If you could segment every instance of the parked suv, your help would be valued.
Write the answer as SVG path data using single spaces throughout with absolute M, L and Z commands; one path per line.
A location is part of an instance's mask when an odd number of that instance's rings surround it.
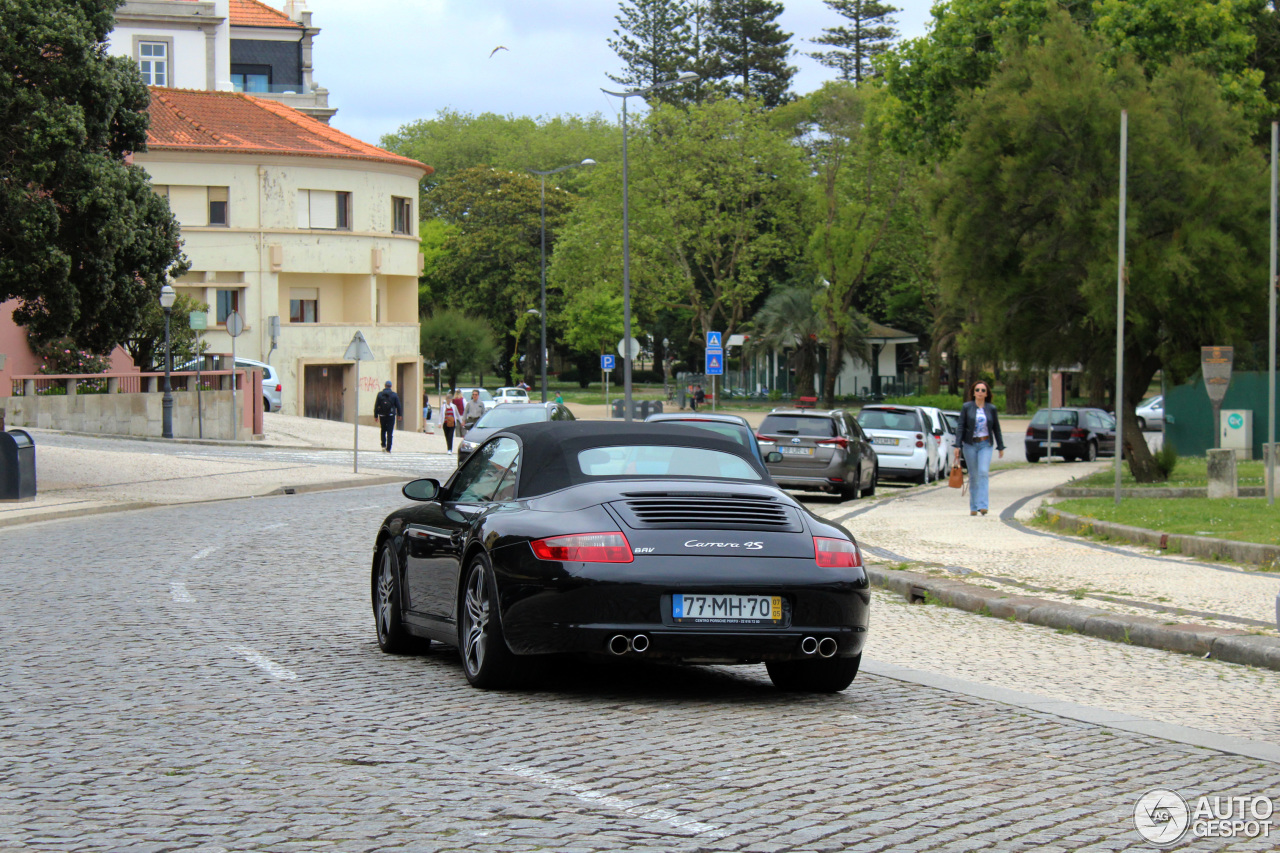
M 841 410 L 777 409 L 765 416 L 757 432 L 760 449 L 766 456 L 766 467 L 775 483 L 781 488 L 835 493 L 843 500 L 874 494 L 878 475 L 877 456 L 853 415 Z M 781 461 L 768 462 L 770 451 L 781 453 Z
M 879 462 L 880 475 L 885 478 L 904 479 L 923 484 L 937 478 L 941 468 L 938 451 L 942 428 L 933 424 L 929 415 L 918 407 L 883 404 L 864 406 L 858 416 L 858 421 L 872 443 Z
M 264 412 L 279 412 L 282 406 L 282 382 L 278 370 L 270 365 L 256 360 L 237 357 L 234 363 L 238 369 L 256 369 L 262 372 L 262 403 Z M 196 359 L 174 369 L 180 371 L 196 371 Z

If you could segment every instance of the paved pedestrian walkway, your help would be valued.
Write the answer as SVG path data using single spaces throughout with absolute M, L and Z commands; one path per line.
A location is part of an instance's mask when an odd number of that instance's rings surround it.
M 1257 571 L 1250 567 L 1208 563 L 1143 547 L 1092 542 L 1027 526 L 1050 489 L 1112 463 L 1019 466 L 993 471 L 990 487 L 991 509 L 989 516 L 969 516 L 967 497 L 944 485 L 907 490 L 864 505 L 839 505 L 823 512 L 828 517 L 843 520 L 872 557 L 887 563 L 925 564 L 924 571 L 995 589 L 1118 612 L 1228 628 L 1255 630 L 1275 636 L 1275 600 L 1280 588 L 1280 574 Z

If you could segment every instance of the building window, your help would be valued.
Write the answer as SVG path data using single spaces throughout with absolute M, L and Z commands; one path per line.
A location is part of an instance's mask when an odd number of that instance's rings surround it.
M 230 76 L 235 91 L 249 93 L 269 93 L 271 90 L 270 75 L 263 73 L 240 73 L 232 72 Z
M 393 233 L 400 234 L 410 234 L 412 221 L 412 203 L 411 199 L 399 197 L 392 197 L 393 217 Z
M 162 41 L 142 41 L 137 44 L 138 54 L 137 58 L 141 75 L 146 85 L 161 86 L 169 86 L 169 81 L 168 69 L 170 60 L 169 51 L 169 43 Z
M 208 187 L 208 224 L 213 225 L 224 226 L 228 225 L 228 187 Z
M 318 288 L 290 288 L 290 323 L 318 323 Z
M 241 312 L 241 289 L 217 289 L 216 294 L 216 324 L 225 325 L 227 318 L 232 311 Z
M 297 223 L 300 229 L 324 229 L 351 230 L 351 193 L 325 190 L 298 190 Z

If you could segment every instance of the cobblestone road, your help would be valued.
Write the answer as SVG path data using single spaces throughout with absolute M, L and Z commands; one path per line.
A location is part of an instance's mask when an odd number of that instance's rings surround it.
M 537 691 L 491 694 L 468 688 L 451 649 L 406 659 L 381 655 L 373 640 L 367 581 L 372 535 L 385 510 L 402 502 L 394 486 L 153 510 L 0 530 L 0 850 L 390 851 L 509 850 L 793 851 L 1146 850 L 1130 821 L 1136 797 L 1155 786 L 1191 795 L 1275 795 L 1280 789 L 1280 765 L 1121 732 L 889 678 L 865 675 L 839 697 L 795 697 L 773 691 L 762 668 L 573 667 Z M 1185 842 L 1186 850 L 1272 850 L 1275 839 Z M 869 657 L 899 658 L 889 626 L 874 616 Z M 937 608 L 907 608 L 913 619 Z

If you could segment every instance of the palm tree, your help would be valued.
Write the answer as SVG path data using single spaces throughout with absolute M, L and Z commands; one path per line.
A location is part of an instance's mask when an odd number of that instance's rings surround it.
M 796 372 L 796 396 L 816 396 L 814 383 L 821 343 L 822 321 L 813 304 L 814 291 L 809 288 L 792 286 L 775 291 L 764 302 L 753 318 L 750 342 L 753 349 L 759 348 L 767 351 L 790 349 L 789 364 Z

